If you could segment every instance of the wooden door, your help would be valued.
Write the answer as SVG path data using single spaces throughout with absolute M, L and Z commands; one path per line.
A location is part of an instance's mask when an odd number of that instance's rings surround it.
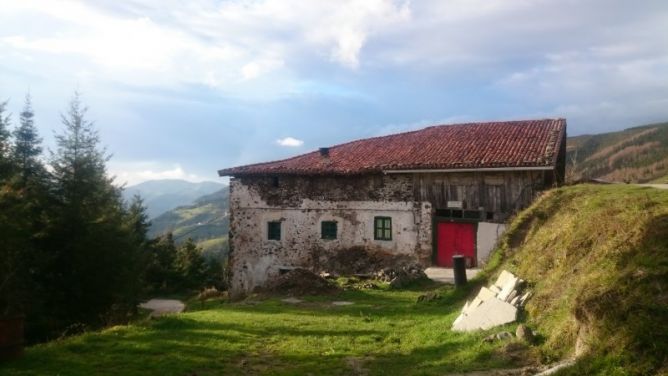
M 473 223 L 439 222 L 437 225 L 437 246 L 436 265 L 444 267 L 452 267 L 452 256 L 457 255 L 462 255 L 471 259 L 471 265 L 475 267 L 475 227 Z

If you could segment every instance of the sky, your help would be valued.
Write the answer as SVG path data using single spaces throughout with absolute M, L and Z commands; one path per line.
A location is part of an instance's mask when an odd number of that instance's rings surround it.
M 62 130 L 60 118 L 74 92 L 79 90 L 107 150 L 113 155 L 107 167 L 119 184 L 166 178 L 219 181 L 217 169 L 283 158 L 351 140 L 422 128 L 430 125 L 479 121 L 566 117 L 569 135 L 606 132 L 668 119 L 668 5 L 667 1 L 589 0 L 321 0 L 125 0 L 66 1 L 0 0 L 0 100 L 8 100 L 15 124 L 27 92 L 32 96 L 36 122 L 47 149 L 54 147 L 54 134 Z

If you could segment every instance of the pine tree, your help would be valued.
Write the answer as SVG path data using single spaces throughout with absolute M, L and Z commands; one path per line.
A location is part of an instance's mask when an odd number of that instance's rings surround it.
M 17 166 L 21 179 L 24 183 L 31 177 L 35 177 L 43 173 L 43 167 L 39 158 L 42 152 L 41 141 L 34 123 L 34 112 L 32 106 L 30 94 L 26 95 L 24 108 L 20 114 L 20 126 L 13 131 L 14 139 L 14 146 L 12 150 L 12 156 L 14 161 Z
M 9 130 L 10 122 L 10 116 L 5 114 L 8 101 L 0 102 L 0 184 L 9 177 L 11 169 L 10 158 L 10 138 L 11 134 Z
M 127 214 L 120 195 L 120 189 L 114 186 L 112 178 L 108 177 L 106 170 L 107 154 L 99 145 L 99 136 L 92 123 L 85 118 L 86 108 L 82 105 L 79 94 L 75 94 L 70 104 L 67 116 L 62 116 L 64 132 L 56 136 L 57 149 L 51 155 L 53 194 L 55 202 L 49 243 L 53 260 L 42 284 L 51 287 L 50 306 L 63 325 L 74 322 L 100 325 L 100 319 L 120 310 L 132 308 L 136 297 L 139 277 L 136 265 L 141 247 L 136 232 L 127 225 Z

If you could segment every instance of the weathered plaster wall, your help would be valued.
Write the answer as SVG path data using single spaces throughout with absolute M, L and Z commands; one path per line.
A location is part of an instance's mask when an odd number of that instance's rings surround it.
M 233 293 L 248 292 L 279 273 L 280 267 L 302 267 L 317 270 L 322 263 L 332 253 L 358 246 L 371 250 L 382 250 L 393 254 L 413 256 L 417 261 L 428 264 L 431 257 L 431 205 L 426 202 L 415 202 L 411 200 L 411 178 L 405 177 L 375 175 L 367 177 L 343 178 L 339 179 L 330 177 L 319 178 L 281 177 L 277 188 L 271 178 L 245 178 L 232 180 L 230 198 L 232 216 L 231 223 L 230 286 Z M 374 240 L 374 219 L 377 215 L 392 217 L 392 241 Z M 338 226 L 337 240 L 321 240 L 321 221 L 336 221 Z M 281 241 L 267 239 L 267 223 L 271 221 L 281 221 Z
M 497 244 L 499 238 L 505 230 L 506 226 L 505 224 L 482 222 L 478 223 L 476 238 L 477 256 L 478 265 L 483 266 L 488 260 L 491 252 Z

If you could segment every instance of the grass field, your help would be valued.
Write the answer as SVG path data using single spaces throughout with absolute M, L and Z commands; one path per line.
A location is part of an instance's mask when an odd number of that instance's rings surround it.
M 504 351 L 508 343 L 486 344 L 480 340 L 489 333 L 464 334 L 452 333 L 449 329 L 463 303 L 464 292 L 441 286 L 429 285 L 409 290 L 397 291 L 382 289 L 346 291 L 336 296 L 311 297 L 296 305 L 281 302 L 278 298 L 231 303 L 209 302 L 202 308 L 197 301 L 191 305 L 191 311 L 183 314 L 104 330 L 29 348 L 24 359 L 0 366 L 0 374 L 23 375 L 144 375 L 149 374 L 172 375 L 260 374 L 291 375 L 301 374 L 324 375 L 376 374 L 391 375 L 422 374 L 427 375 L 510 366 L 513 358 Z M 435 289 L 441 292 L 441 299 L 426 303 L 415 303 L 418 295 Z M 336 300 L 355 302 L 349 306 L 335 306 L 330 303 Z
M 577 365 L 559 375 L 637 375 L 668 374 L 668 199 L 668 191 L 629 185 L 581 185 L 548 191 L 512 221 L 489 265 L 468 288 L 456 290 L 450 286 L 427 284 L 404 290 L 389 290 L 385 284 L 377 289 L 351 290 L 335 295 L 305 297 L 305 302 L 294 305 L 281 302 L 280 297 L 259 298 L 233 303 L 212 300 L 204 306 L 192 301 L 188 313 L 95 332 L 29 348 L 24 359 L 0 366 L 1 375 L 257 375 L 436 375 L 521 366 L 527 364 L 548 363 L 575 355 L 578 341 L 585 346 Z M 527 281 L 534 294 L 520 320 L 538 331 L 539 342 L 530 347 L 517 341 L 482 343 L 484 336 L 504 330 L 514 331 L 515 324 L 469 335 L 448 330 L 468 295 L 503 269 L 511 270 Z M 417 298 L 428 291 L 437 291 L 442 298 L 431 302 L 417 303 Z M 330 303 L 343 300 L 355 303 L 348 306 L 335 306 Z

